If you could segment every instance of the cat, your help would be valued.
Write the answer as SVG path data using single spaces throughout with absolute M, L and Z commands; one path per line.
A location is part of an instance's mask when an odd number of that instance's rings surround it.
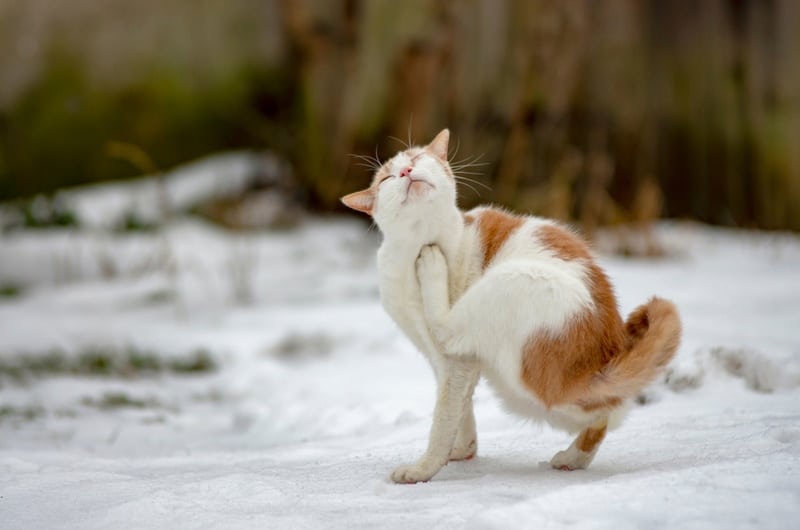
M 370 187 L 341 197 L 346 206 L 370 215 L 384 236 L 377 255 L 381 305 L 430 362 L 439 388 L 427 450 L 417 462 L 396 468 L 390 478 L 399 484 L 429 481 L 448 461 L 473 458 L 478 448 L 471 394 L 482 374 L 509 410 L 579 435 L 570 446 L 550 459 L 551 466 L 568 471 L 588 467 L 607 431 L 619 422 L 630 399 L 638 394 L 672 358 L 680 342 L 681 324 L 674 304 L 656 297 L 634 310 L 623 324 L 609 279 L 593 258 L 585 241 L 560 223 L 542 218 L 516 215 L 486 205 L 463 213 L 456 204 L 457 179 L 448 160 L 449 131 L 445 128 L 426 146 L 405 149 L 377 168 Z

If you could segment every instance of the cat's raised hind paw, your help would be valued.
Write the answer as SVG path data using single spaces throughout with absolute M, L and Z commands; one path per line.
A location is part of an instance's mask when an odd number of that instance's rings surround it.
M 425 245 L 421 250 L 416 262 L 417 275 L 423 287 L 430 283 L 439 284 L 444 283 L 446 286 L 447 278 L 447 266 L 445 257 L 437 245 Z

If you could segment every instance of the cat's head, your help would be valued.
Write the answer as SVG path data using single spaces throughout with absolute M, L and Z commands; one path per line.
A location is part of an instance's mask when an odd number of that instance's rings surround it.
M 456 208 L 456 181 L 447 159 L 449 136 L 449 130 L 444 128 L 431 143 L 423 147 L 412 147 L 400 152 L 377 169 L 371 185 L 367 188 L 342 197 L 342 202 L 348 207 L 371 215 L 382 231 L 393 228 L 408 228 L 418 226 L 422 223 L 435 223 L 437 217 L 444 211 Z

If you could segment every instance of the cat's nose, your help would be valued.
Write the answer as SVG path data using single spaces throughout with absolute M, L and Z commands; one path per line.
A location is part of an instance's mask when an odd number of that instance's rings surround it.
M 401 170 L 400 175 L 400 177 L 403 177 L 410 176 L 411 172 L 412 172 L 413 168 L 412 166 L 408 166 Z

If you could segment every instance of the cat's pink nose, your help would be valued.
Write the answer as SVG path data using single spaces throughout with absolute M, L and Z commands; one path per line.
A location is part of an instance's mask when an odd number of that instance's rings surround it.
M 403 177 L 410 176 L 411 173 L 413 168 L 412 166 L 408 166 L 401 170 L 400 175 L 400 177 Z

